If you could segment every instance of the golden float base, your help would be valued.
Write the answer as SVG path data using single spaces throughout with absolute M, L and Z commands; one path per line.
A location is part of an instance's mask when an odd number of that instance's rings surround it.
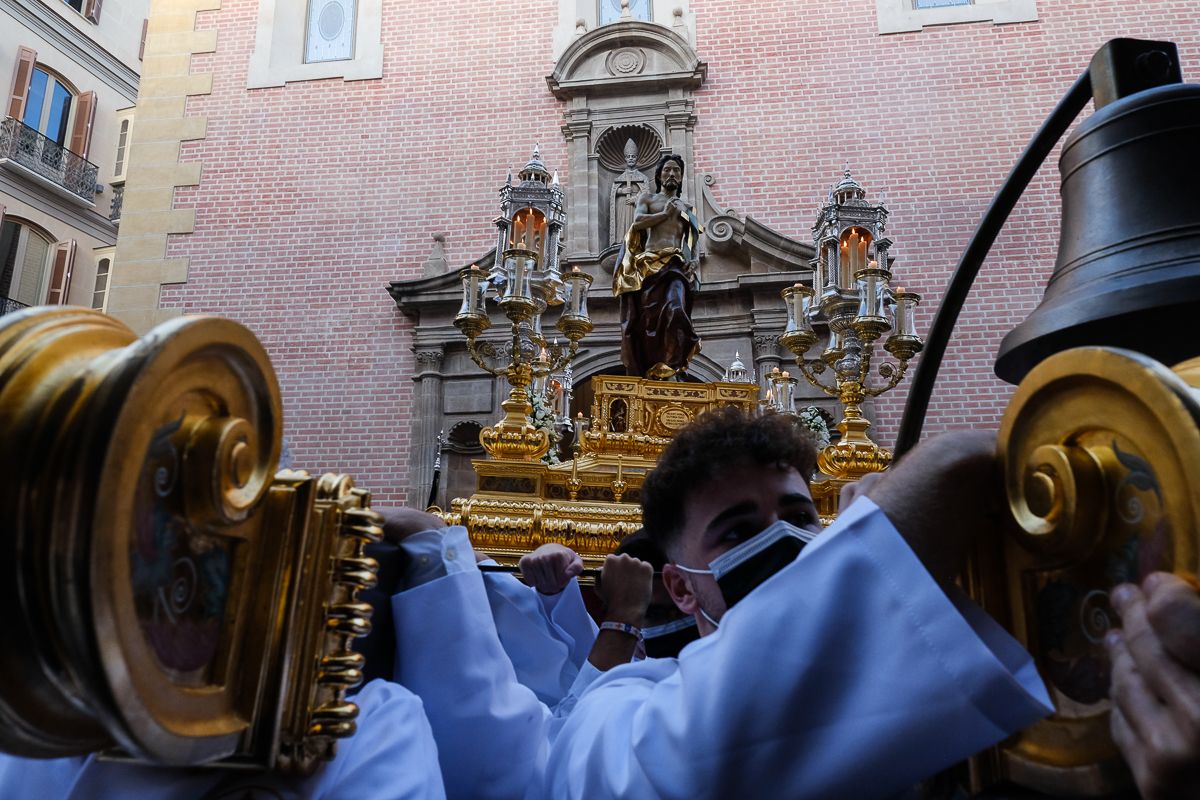
M 587 566 L 599 566 L 625 536 L 641 528 L 640 491 L 646 473 L 651 469 L 675 433 L 704 411 L 721 406 L 735 406 L 752 413 L 756 407 L 758 386 L 742 383 L 677 383 L 619 376 L 596 376 L 592 380 L 595 393 L 589 430 L 585 431 L 574 460 L 552 466 L 536 461 L 496 458 L 473 461 L 477 477 L 477 491 L 469 498 L 455 498 L 442 516 L 448 523 L 465 525 L 476 548 L 503 563 L 516 563 L 522 555 L 549 541 L 564 544 L 579 553 Z

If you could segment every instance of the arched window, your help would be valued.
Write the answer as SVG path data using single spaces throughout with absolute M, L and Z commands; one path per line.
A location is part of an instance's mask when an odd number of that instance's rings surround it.
M 69 288 L 75 248 L 75 241 L 56 242 L 44 232 L 30 224 L 6 217 L 0 225 L 0 296 L 23 306 L 66 303 Z
M 76 93 L 62 80 L 38 64 L 32 72 L 22 122 L 29 127 L 41 133 L 48 139 L 61 146 L 66 144 L 69 123 Z
M 118 138 L 113 174 L 114 180 L 124 178 L 124 173 L 127 154 L 131 120 L 127 118 L 121 121 Z
M 64 148 L 86 160 L 89 147 L 96 106 L 96 95 L 94 91 L 80 93 L 64 78 L 45 65 L 37 62 L 37 53 L 30 48 L 19 47 L 7 115 L 24 124 L 18 137 L 20 152 L 16 154 L 17 160 L 30 167 L 23 159 L 31 155 L 50 167 L 62 167 Z
M 111 268 L 111 259 L 107 258 L 101 258 L 98 263 L 91 308 L 104 311 L 106 308 L 110 270 Z

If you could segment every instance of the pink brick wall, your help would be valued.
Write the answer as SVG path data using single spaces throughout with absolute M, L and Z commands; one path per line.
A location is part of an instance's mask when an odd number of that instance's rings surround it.
M 188 113 L 209 117 L 207 139 L 185 145 L 182 159 L 203 162 L 202 185 L 176 191 L 176 207 L 197 209 L 195 234 L 172 237 L 169 255 L 190 257 L 189 283 L 163 289 L 163 306 L 224 315 L 246 323 L 266 343 L 283 385 L 287 432 L 297 467 L 350 471 L 383 502 L 404 500 L 413 404 L 411 329 L 383 288 L 391 280 L 419 277 L 435 231 L 446 231 L 450 263 L 462 263 L 490 248 L 496 191 L 507 169 L 523 164 L 536 140 L 548 165 L 566 172 L 559 104 L 545 88 L 558 5 L 550 0 L 515 0 L 480 14 L 464 3 L 384 4 L 384 78 L 370 81 L 325 80 L 247 92 L 244 79 L 253 44 L 257 3 L 225 0 L 221 11 L 200 13 L 198 27 L 218 29 L 218 53 L 193 58 L 193 72 L 215 72 L 213 95 L 191 99 Z M 1041 2 L 1039 22 L 999 26 L 978 22 L 883 37 L 876 35 L 874 0 L 853 0 L 849 4 L 694 2 L 699 54 L 709 65 L 708 81 L 697 94 L 696 169 L 715 174 L 719 202 L 806 241 L 817 209 L 846 162 L 872 195 L 887 190 L 899 283 L 926 295 L 918 320 L 925 331 L 950 272 L 988 201 L 1028 138 L 1102 42 L 1117 35 L 1174 39 L 1183 51 L 1185 76 L 1200 81 L 1200 41 L 1191 2 Z M 1053 262 L 1058 215 L 1056 166 L 1043 168 L 995 247 L 970 299 L 943 367 L 926 430 L 996 423 L 1009 391 L 990 371 L 1000 338 L 1035 306 Z M 908 383 L 879 402 L 876 432 L 885 444 L 894 438 Z

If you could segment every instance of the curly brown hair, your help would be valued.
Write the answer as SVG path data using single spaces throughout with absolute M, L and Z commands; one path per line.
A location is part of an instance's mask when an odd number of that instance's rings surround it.
M 749 465 L 776 465 L 794 468 L 808 483 L 816 468 L 816 446 L 810 434 L 802 429 L 788 416 L 773 414 L 754 417 L 732 407 L 723 407 L 705 413 L 680 431 L 664 451 L 655 468 L 647 476 L 642 488 L 643 524 L 646 535 L 666 552 L 673 545 L 681 532 L 684 508 L 694 491 L 721 475 Z

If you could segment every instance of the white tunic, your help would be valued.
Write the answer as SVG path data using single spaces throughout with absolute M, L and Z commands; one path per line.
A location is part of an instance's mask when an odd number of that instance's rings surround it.
M 678 659 L 649 660 L 612 669 L 592 684 L 553 741 L 542 796 L 556 800 L 620 798 L 885 798 L 1025 727 L 1053 710 L 1031 659 L 1008 634 L 964 598 L 952 602 L 935 583 L 878 507 L 862 497 L 794 561 L 727 612 L 717 633 L 686 646 Z
M 540 701 L 553 709 L 566 697 L 585 663 L 596 638 L 598 628 L 586 609 L 577 581 L 573 578 L 561 593 L 554 595 L 544 595 L 509 574 L 485 573 L 482 578 L 501 645 L 511 661 L 518 681 L 533 690 Z
M 563 701 L 577 681 L 596 638 L 598 628 L 586 610 L 577 580 L 571 579 L 563 591 L 555 595 L 543 595 L 510 574 L 488 573 L 483 576 L 487 600 L 500 641 L 520 683 L 530 688 L 541 702 L 553 708 Z M 460 526 L 423 531 L 405 538 L 399 545 L 407 556 L 402 583 L 409 590 L 463 569 L 474 570 L 474 554 L 466 529 Z M 396 644 L 398 657 L 403 658 L 413 646 L 419 654 L 421 646 L 398 625 Z
M 545 762 L 548 738 L 588 683 L 600 673 L 585 660 L 597 629 L 586 612 L 575 580 L 558 596 L 544 598 L 509 575 L 480 576 L 466 528 L 456 526 L 413 534 L 400 545 L 410 555 L 404 577 L 407 588 L 390 599 L 396 642 L 395 679 L 422 698 L 434 733 L 448 797 L 454 800 L 483 800 L 521 797 L 540 781 Z M 536 688 L 541 687 L 548 699 L 562 698 L 552 706 L 539 700 Z
M 243 771 L 142 766 L 99 760 L 94 756 L 45 760 L 21 758 L 0 753 L 0 797 L 42 800 L 110 800 L 133 798 L 140 800 L 273 800 L 280 798 L 339 800 L 439 800 L 445 796 L 437 763 L 436 748 L 419 699 L 405 689 L 385 681 L 371 681 L 354 699 L 360 709 L 357 734 L 339 743 L 336 758 L 308 779 L 290 780 L 268 774 L 249 775 Z

